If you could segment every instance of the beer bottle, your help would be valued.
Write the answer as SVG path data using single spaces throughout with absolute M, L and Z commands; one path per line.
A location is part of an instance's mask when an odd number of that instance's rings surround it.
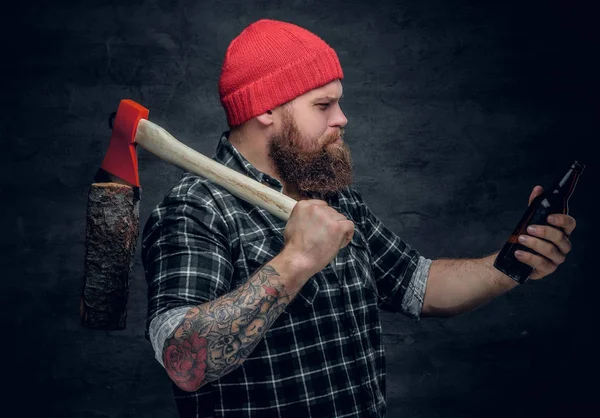
M 538 255 L 535 251 L 519 243 L 517 238 L 521 235 L 527 234 L 527 227 L 532 224 L 539 225 L 548 225 L 562 229 L 547 222 L 547 217 L 551 214 L 556 213 L 569 214 L 568 201 L 574 190 L 579 177 L 584 170 L 585 165 L 575 161 L 564 175 L 558 178 L 551 189 L 545 189 L 542 194 L 534 198 L 494 261 L 494 267 L 521 284 L 526 282 L 533 271 L 532 267 L 518 260 L 514 254 L 516 250 L 526 251 Z

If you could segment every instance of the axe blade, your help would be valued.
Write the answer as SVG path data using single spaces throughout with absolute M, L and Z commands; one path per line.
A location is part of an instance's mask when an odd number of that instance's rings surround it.
M 135 138 L 139 121 L 148 118 L 149 110 L 137 103 L 129 99 L 125 99 L 120 101 L 115 118 L 108 150 L 101 165 L 101 169 L 136 187 L 140 187 L 139 179 L 137 155 L 135 145 Z

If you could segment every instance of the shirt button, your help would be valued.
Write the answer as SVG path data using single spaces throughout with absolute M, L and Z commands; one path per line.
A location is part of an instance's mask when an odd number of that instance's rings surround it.
M 351 330 L 351 334 L 352 336 L 356 335 L 356 330 L 354 329 Z

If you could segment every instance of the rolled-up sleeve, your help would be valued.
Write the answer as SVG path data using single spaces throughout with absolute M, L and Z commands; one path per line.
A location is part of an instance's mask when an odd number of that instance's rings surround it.
M 372 268 L 380 300 L 379 307 L 384 310 L 394 312 L 401 312 L 416 320 L 420 319 L 431 260 L 420 255 L 418 251 L 409 245 L 381 222 L 365 203 L 361 195 L 357 190 L 353 189 L 358 204 L 360 223 L 366 237 L 372 261 Z
M 151 213 L 145 225 L 142 238 L 142 258 L 147 284 L 147 294 L 148 300 L 145 337 L 154 343 L 150 337 L 150 325 L 156 317 L 172 309 L 187 307 L 198 305 L 215 299 L 229 291 L 233 270 L 230 253 L 227 225 L 220 212 L 208 195 L 209 192 L 200 181 L 187 178 L 178 183 L 163 199 Z M 164 329 L 154 324 L 153 331 Z
M 162 365 L 164 366 L 163 357 L 163 349 L 166 341 L 181 323 L 189 309 L 190 309 L 194 306 L 182 306 L 184 307 L 173 308 L 154 317 L 150 324 L 148 333 L 151 344 L 154 351 L 156 360 Z

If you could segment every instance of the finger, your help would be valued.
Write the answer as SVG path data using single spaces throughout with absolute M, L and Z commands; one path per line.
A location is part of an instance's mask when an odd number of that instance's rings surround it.
M 560 229 L 554 227 L 542 225 L 530 225 L 527 229 L 527 233 L 533 236 L 552 242 L 558 248 L 561 253 L 565 255 L 569 253 L 572 248 L 571 243 L 568 238 L 566 234 Z
M 341 226 L 342 228 L 346 229 L 346 232 L 343 237 L 340 244 L 340 249 L 346 247 L 351 241 L 354 234 L 354 224 L 353 222 L 348 220 L 344 220 Z
M 569 215 L 563 214 L 553 214 L 547 217 L 547 221 L 552 225 L 562 228 L 567 235 L 570 236 L 576 227 L 576 220 Z
M 542 256 L 548 259 L 557 266 L 561 264 L 565 261 L 565 256 L 553 243 L 540 239 L 536 237 L 525 235 L 521 235 L 518 239 L 521 244 L 533 250 L 538 253 Z
M 552 273 L 556 270 L 557 266 L 549 260 L 539 255 L 533 254 L 529 252 L 525 251 L 515 251 L 515 257 L 520 261 L 534 268 L 534 269 L 529 278 L 532 280 L 540 279 Z
M 543 187 L 538 185 L 536 185 L 533 189 L 530 195 L 528 205 L 530 205 L 533 200 L 539 195 L 543 193 Z
M 306 202 L 308 204 L 324 206 L 328 206 L 328 203 L 325 201 L 317 199 L 308 199 L 303 202 Z
M 327 205 L 325 206 L 327 207 L 319 208 L 318 211 L 323 218 L 326 219 L 334 221 L 343 221 L 348 219 L 344 214 L 339 212 L 335 209 Z M 316 205 L 319 206 L 324 206 L 322 205 Z
M 338 213 L 336 214 L 338 215 L 333 218 L 336 219 L 337 222 L 342 222 L 348 220 L 348 219 L 345 215 Z

